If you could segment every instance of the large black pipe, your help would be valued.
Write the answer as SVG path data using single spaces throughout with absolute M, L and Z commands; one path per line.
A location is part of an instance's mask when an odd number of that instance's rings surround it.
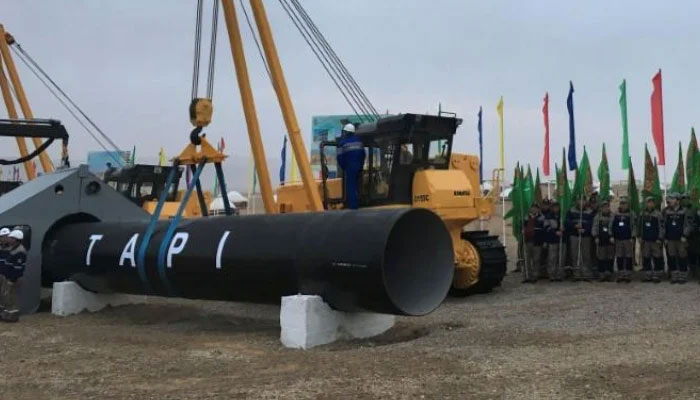
M 438 307 L 445 297 L 452 282 L 454 263 L 451 239 L 441 219 L 429 210 L 398 208 L 332 212 L 199 218 L 182 222 L 172 238 L 165 238 L 168 222 L 160 223 L 147 246 L 143 265 L 135 265 L 147 225 L 142 223 L 79 223 L 56 227 L 49 232 L 43 245 L 43 272 L 50 281 L 74 280 L 89 290 L 176 296 L 195 299 L 266 302 L 278 302 L 281 296 L 300 293 L 320 295 L 335 309 L 346 311 L 370 311 L 402 315 L 424 315 Z

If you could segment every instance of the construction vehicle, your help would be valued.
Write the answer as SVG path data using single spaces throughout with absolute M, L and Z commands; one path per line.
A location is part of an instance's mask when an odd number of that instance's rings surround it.
M 359 186 L 360 208 L 410 206 L 429 209 L 441 217 L 451 234 L 455 256 L 455 273 L 452 288 L 454 294 L 484 293 L 489 291 L 500 284 L 506 272 L 506 258 L 505 249 L 496 236 L 484 231 L 465 231 L 465 226 L 475 220 L 493 215 L 493 194 L 484 198 L 479 191 L 479 160 L 476 156 L 452 153 L 453 138 L 462 120 L 454 117 L 412 114 L 382 117 L 375 122 L 362 124 L 357 127 L 356 135 L 362 139 L 366 150 L 367 158 Z M 328 179 L 329 171 L 335 164 L 328 154 L 334 155 L 337 142 L 327 141 L 320 144 L 322 179 L 317 184 L 323 196 L 324 209 L 342 209 L 345 195 L 343 177 Z M 279 212 L 306 212 L 311 208 L 304 194 L 303 184 L 287 184 L 277 189 Z
M 156 211 L 158 200 L 165 189 L 168 176 L 175 167 L 146 164 L 137 164 L 113 171 L 107 171 L 104 175 L 104 181 L 113 188 L 152 215 Z M 177 167 L 173 183 L 166 196 L 160 218 L 167 219 L 175 215 L 186 191 L 179 188 L 183 170 Z M 196 198 L 190 198 L 184 208 L 183 217 L 188 218 L 202 217 L 203 212 Z M 203 195 L 205 199 L 205 204 L 211 203 L 212 199 L 211 192 L 205 191 Z

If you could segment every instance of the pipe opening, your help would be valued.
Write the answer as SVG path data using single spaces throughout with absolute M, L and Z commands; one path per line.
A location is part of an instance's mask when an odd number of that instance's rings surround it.
M 400 313 L 417 316 L 429 313 L 439 306 L 446 296 L 452 282 L 454 271 L 454 256 L 451 238 L 440 218 L 428 210 L 414 209 L 402 215 L 392 229 L 386 244 L 384 256 L 383 280 L 390 300 Z

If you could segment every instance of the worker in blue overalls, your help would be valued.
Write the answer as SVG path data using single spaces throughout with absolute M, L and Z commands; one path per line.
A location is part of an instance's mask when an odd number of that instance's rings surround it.
M 348 123 L 342 128 L 342 137 L 338 143 L 337 152 L 337 162 L 344 172 L 344 183 L 346 200 L 344 208 L 353 209 L 358 209 L 358 186 L 360 175 L 364 165 L 365 157 L 364 145 L 359 137 L 355 136 L 355 125 Z

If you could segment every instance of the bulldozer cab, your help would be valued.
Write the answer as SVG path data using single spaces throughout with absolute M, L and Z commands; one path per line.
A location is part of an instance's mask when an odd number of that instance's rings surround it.
M 120 169 L 109 170 L 105 172 L 104 181 L 119 192 L 141 207 L 148 201 L 157 201 L 165 186 L 169 174 L 174 166 L 162 166 L 137 164 Z M 177 197 L 179 182 L 183 171 L 179 167 L 168 195 L 166 201 L 175 201 Z
M 363 142 L 366 154 L 365 164 L 359 184 L 359 202 L 361 207 L 368 207 L 395 204 L 411 204 L 413 200 L 412 191 L 413 178 L 416 171 L 427 169 L 448 169 L 452 148 L 453 136 L 463 120 L 452 117 L 412 114 L 403 114 L 381 118 L 375 122 L 362 124 L 357 127 L 356 134 Z M 325 208 L 332 208 L 334 204 L 342 203 L 345 196 L 344 183 L 341 197 L 330 197 L 327 184 L 328 178 L 334 176 L 330 168 L 337 164 L 332 158 L 335 153 L 332 149 L 337 148 L 337 142 L 322 142 L 320 151 L 324 204 Z M 338 166 L 334 175 L 340 179 L 345 177 Z

